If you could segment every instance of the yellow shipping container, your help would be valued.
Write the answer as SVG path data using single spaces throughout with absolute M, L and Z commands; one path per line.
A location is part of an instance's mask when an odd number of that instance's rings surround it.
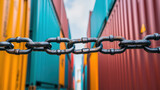
M 65 54 L 61 54 L 63 55 L 60 55 L 59 62 L 59 84 L 60 86 L 58 87 L 64 87 L 65 77 Z M 66 49 L 65 43 L 60 43 L 60 48 L 61 50 Z M 63 38 L 64 38 L 62 31 L 60 33 L 60 37 Z
M 89 54 L 84 54 L 84 66 L 88 65 L 87 64 L 87 55 Z
M 29 28 L 30 10 L 30 0 L 1 0 L 0 3 L 0 33 L 1 31 L 0 37 L 0 41 L 4 41 L 8 39 L 8 38 L 21 36 L 22 37 L 28 37 L 29 35 Z M 27 55 L 12 55 L 5 52 L 0 52 L 0 73 L 1 71 L 0 78 L 0 90 L 25 90 L 26 73 L 27 63 Z M 25 49 L 24 43 L 14 43 L 15 48 Z
M 90 58 L 90 90 L 99 90 L 99 86 L 98 81 L 99 83 L 98 74 L 98 52 L 94 53 L 91 53 Z

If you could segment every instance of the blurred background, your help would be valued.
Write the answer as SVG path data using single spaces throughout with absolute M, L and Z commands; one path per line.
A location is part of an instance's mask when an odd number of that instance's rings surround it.
M 0 90 L 160 90 L 160 55 L 158 54 L 160 51 L 160 42 L 158 41 L 160 38 L 160 17 L 160 0 L 0 0 Z M 72 39 L 79 39 L 83 37 L 93 38 L 105 37 L 110 35 L 123 37 L 127 40 L 140 40 L 149 34 L 152 40 L 145 40 L 146 44 L 135 45 L 135 42 L 131 43 L 134 47 L 122 46 L 118 44 L 123 42 L 121 41 L 115 41 L 111 42 L 112 38 L 108 37 L 111 41 L 102 41 L 102 48 L 107 50 L 84 54 L 74 54 L 75 52 L 60 55 L 58 51 L 68 49 L 66 42 L 60 42 L 56 37 Z M 93 48 L 95 47 L 95 43 L 80 44 L 76 44 L 76 49 Z M 55 42 L 45 42 L 49 38 L 54 38 Z M 48 45 L 38 45 L 34 42 L 44 42 Z M 117 53 L 116 49 L 123 51 Z M 30 42 L 24 42 L 24 38 Z
M 83 37 L 87 37 L 87 33 L 88 23 L 90 11 L 92 11 L 94 7 L 95 1 L 96 0 L 64 0 L 67 16 L 69 20 L 71 33 L 72 37 L 72 39 L 78 39 Z M 83 55 L 74 55 L 75 72 L 75 81 L 81 80 L 82 71 L 81 68 L 84 69 L 80 66 L 83 64 Z M 77 44 L 76 47 L 78 49 L 84 48 L 85 46 L 85 44 Z M 81 87 L 81 82 L 77 83 L 77 90 L 82 90 Z

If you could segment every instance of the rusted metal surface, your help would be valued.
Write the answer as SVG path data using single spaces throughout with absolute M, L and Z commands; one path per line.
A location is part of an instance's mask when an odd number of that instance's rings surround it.
M 138 50 L 128 50 L 122 54 L 116 55 L 106 55 L 99 53 L 99 57 L 98 55 L 99 61 L 99 89 L 101 90 L 105 89 L 114 90 L 159 90 L 160 88 L 160 59 L 159 61 L 160 55 L 158 54 L 148 53 L 143 50 L 142 50 L 136 49 Z M 141 39 L 146 35 L 156 33 L 160 33 L 160 9 L 159 11 L 160 5 L 160 1 L 158 0 L 117 0 L 109 18 L 101 36 L 110 36 L 108 35 L 122 36 L 127 39 Z M 108 48 L 118 48 L 118 42 L 114 43 L 107 42 L 103 42 L 103 47 Z M 160 42 L 153 42 L 152 47 L 156 47 L 154 46 L 160 45 Z

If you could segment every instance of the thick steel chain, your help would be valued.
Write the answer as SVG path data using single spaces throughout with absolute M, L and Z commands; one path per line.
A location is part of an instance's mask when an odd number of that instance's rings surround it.
M 11 54 L 18 54 L 16 55 L 23 54 L 28 54 L 32 52 L 33 51 L 44 51 L 48 53 L 49 54 L 54 54 L 58 55 L 65 54 L 73 53 L 78 54 L 82 54 L 94 52 L 100 52 L 106 54 L 111 54 L 111 55 L 115 54 L 122 53 L 127 49 L 143 49 L 148 52 L 155 53 L 160 53 L 160 47 L 152 48 L 150 47 L 151 43 L 150 39 L 151 40 L 159 40 L 160 38 L 160 34 L 156 33 L 152 35 L 148 35 L 141 40 L 127 40 L 124 38 L 120 36 L 113 36 L 111 35 L 107 37 L 93 38 L 85 38 L 77 39 L 59 38 L 61 37 L 54 38 L 50 38 L 43 42 L 33 42 L 31 39 L 27 38 L 23 38 L 19 37 L 15 38 L 11 38 L 4 42 L 0 42 L 0 51 L 5 51 Z M 105 41 L 113 42 L 115 41 L 119 41 L 119 45 L 120 49 L 104 49 L 103 46 L 102 42 L 104 42 Z M 88 43 L 91 42 L 95 42 L 95 47 L 93 48 L 89 48 L 75 49 L 75 44 L 80 43 Z M 53 45 L 51 44 L 52 42 L 61 43 L 63 42 L 67 44 L 67 48 L 64 50 L 59 50 L 61 49 L 55 50 L 52 49 Z M 26 42 L 26 43 L 25 47 L 27 48 L 26 50 L 14 49 L 14 45 L 13 42 L 21 43 L 22 42 Z

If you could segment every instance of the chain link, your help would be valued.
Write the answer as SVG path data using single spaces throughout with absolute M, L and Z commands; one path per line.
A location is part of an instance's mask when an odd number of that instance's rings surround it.
M 127 49 L 143 49 L 148 52 L 155 53 L 160 53 L 160 47 L 153 48 L 149 47 L 151 46 L 151 41 L 149 40 L 153 40 L 158 41 L 160 38 L 160 34 L 156 33 L 152 35 L 148 35 L 141 40 L 127 40 L 124 38 L 120 36 L 113 36 L 111 35 L 107 37 L 93 38 L 86 38 L 84 37 L 80 39 L 76 39 L 60 38 L 61 37 L 54 38 L 50 38 L 43 42 L 33 42 L 31 39 L 27 38 L 23 38 L 19 37 L 15 38 L 11 38 L 6 41 L 2 42 L 0 42 L 0 51 L 5 51 L 11 54 L 18 54 L 16 55 L 23 54 L 28 54 L 32 52 L 33 51 L 44 51 L 48 53 L 49 54 L 54 54 L 58 55 L 65 54 L 73 53 L 78 54 L 82 54 L 96 52 L 100 52 L 106 54 L 111 54 L 111 55 L 115 54 L 122 53 Z M 104 49 L 103 46 L 102 42 L 104 42 L 105 41 L 111 42 L 118 41 L 119 41 L 119 49 L 112 49 L 114 48 L 108 49 Z M 95 42 L 95 47 L 93 48 L 89 48 L 75 49 L 75 44 L 82 43 L 92 43 L 90 42 Z M 51 49 L 53 48 L 52 42 L 61 43 L 66 43 L 67 47 L 66 49 L 62 50 L 58 49 L 58 50 Z M 14 49 L 14 45 L 13 42 L 21 43 L 22 42 L 26 42 L 25 47 L 27 48 L 26 50 Z

